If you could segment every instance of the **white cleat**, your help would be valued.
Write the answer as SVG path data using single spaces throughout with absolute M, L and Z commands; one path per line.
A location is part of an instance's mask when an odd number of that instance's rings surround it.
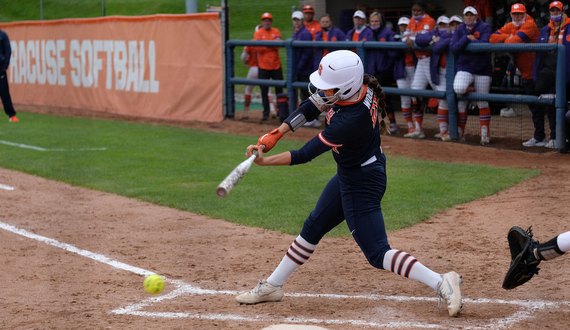
M 404 137 L 409 138 L 417 139 L 421 139 L 425 138 L 425 135 L 423 131 L 416 130 L 410 133 L 405 134 Z
M 490 138 L 491 137 L 483 135 L 485 136 L 481 136 L 481 139 L 480 144 L 483 146 L 489 145 L 490 143 Z
M 452 140 L 449 134 L 447 133 L 442 133 L 440 137 L 442 141 L 449 142 Z
M 453 271 L 442 275 L 442 281 L 439 286 L 436 292 L 439 298 L 439 307 L 441 308 L 442 301 L 446 301 L 448 312 L 451 317 L 456 317 L 460 313 L 462 305 L 461 286 L 462 281 L 460 275 Z
M 236 297 L 236 301 L 240 304 L 255 304 L 265 302 L 276 302 L 281 300 L 283 296 L 282 286 L 273 286 L 265 281 L 258 281 L 257 286 L 253 289 Z

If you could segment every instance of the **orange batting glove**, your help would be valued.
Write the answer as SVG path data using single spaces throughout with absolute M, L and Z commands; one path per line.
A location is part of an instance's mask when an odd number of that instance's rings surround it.
M 265 149 L 262 151 L 265 153 L 269 152 L 276 144 L 278 141 L 283 135 L 279 130 L 280 129 L 275 129 L 271 131 L 271 132 L 264 135 L 259 138 L 258 141 L 257 145 L 265 145 Z

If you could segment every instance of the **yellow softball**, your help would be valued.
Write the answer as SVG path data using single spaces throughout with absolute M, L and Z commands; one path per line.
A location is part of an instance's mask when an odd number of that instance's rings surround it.
M 158 274 L 154 274 L 146 277 L 143 284 L 146 291 L 152 294 L 156 294 L 160 293 L 163 289 L 165 285 L 165 283 L 161 276 L 157 275 Z

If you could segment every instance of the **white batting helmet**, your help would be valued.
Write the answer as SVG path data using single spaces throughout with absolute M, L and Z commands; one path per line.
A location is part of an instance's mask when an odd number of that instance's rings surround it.
M 321 59 L 318 70 L 310 75 L 310 82 L 318 89 L 317 92 L 321 90 L 333 90 L 335 99 L 346 100 L 355 94 L 360 88 L 363 82 L 364 70 L 361 58 L 352 51 L 344 50 L 339 50 L 330 53 Z

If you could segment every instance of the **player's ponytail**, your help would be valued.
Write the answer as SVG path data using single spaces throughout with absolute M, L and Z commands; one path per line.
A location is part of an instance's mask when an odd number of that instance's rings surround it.
M 386 108 L 385 95 L 377 79 L 373 76 L 369 74 L 364 75 L 363 83 L 373 90 L 375 95 L 381 118 L 380 123 L 380 133 L 386 133 L 390 134 L 388 127 L 384 119 L 387 115 L 385 108 Z

